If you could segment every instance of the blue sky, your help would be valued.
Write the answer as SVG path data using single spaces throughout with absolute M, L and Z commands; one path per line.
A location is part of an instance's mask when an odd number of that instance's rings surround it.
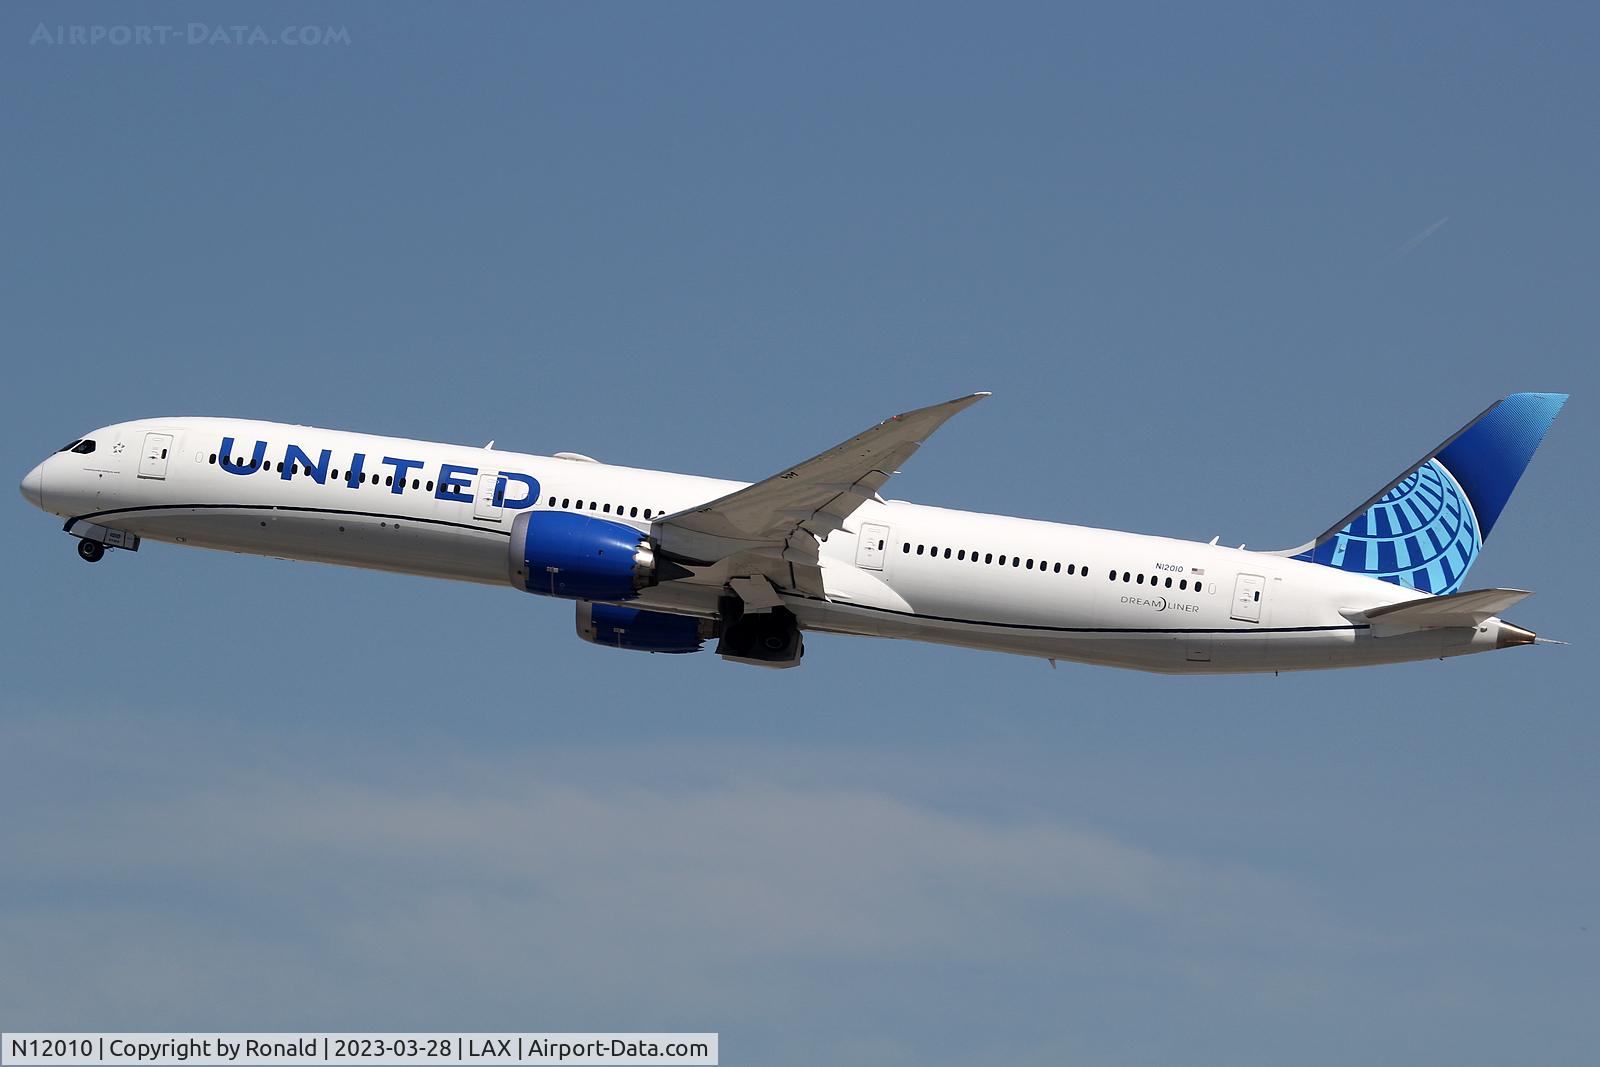
M 611 652 L 576 640 L 569 605 L 504 591 L 152 545 L 87 568 L 55 524 L 15 496 L 0 518 L 11 563 L 0 718 L 0 1025 L 11 1028 L 720 1030 L 725 1063 L 1584 1063 L 1600 1040 L 1600 840 L 1596 824 L 1592 539 L 1596 305 L 1597 19 L 1587 7 L 1060 10 L 1053 6 L 18 6 L 0 27 L 5 232 L 0 317 L 11 382 L 4 453 L 13 478 L 85 428 L 140 415 L 233 414 L 757 479 L 898 411 L 984 388 L 996 392 L 921 450 L 889 492 L 906 499 L 1277 549 L 1319 531 L 1498 396 L 1525 388 L 1574 394 L 1478 561 L 1470 584 L 1535 589 L 1513 620 L 1572 643 L 1440 663 L 1281 678 L 1171 679 L 903 644 L 816 638 L 797 672 Z M 86 25 L 335 25 L 349 42 L 325 47 L 31 45 L 38 23 Z

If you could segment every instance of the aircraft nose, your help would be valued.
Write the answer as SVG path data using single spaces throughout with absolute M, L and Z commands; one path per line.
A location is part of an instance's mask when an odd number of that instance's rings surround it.
M 20 485 L 20 491 L 24 498 L 37 508 L 44 509 L 43 496 L 43 479 L 42 475 L 43 463 L 34 468 L 25 476 Z

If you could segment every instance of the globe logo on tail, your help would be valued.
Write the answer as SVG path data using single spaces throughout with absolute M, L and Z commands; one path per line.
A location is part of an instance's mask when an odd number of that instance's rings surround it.
M 1482 547 L 1481 531 L 1472 507 L 1460 485 L 1438 459 L 1431 459 L 1395 486 L 1370 509 L 1335 535 L 1329 564 L 1335 567 L 1436 594 L 1455 592 Z

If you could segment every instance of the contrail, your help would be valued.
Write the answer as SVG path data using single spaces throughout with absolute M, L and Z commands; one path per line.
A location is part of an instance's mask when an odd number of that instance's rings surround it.
M 1403 257 L 1411 253 L 1449 221 L 1449 217 L 1445 216 L 1436 221 L 1398 247 L 1393 254 L 1397 258 Z

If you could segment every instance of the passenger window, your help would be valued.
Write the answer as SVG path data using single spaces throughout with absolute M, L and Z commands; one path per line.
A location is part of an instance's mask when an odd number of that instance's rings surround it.
M 635 507 L 630 508 L 630 517 L 637 517 L 639 514 L 639 510 L 637 506 L 633 506 Z
M 1188 584 L 1187 579 L 1180 579 L 1179 586 L 1180 591 L 1187 590 Z
M 561 507 L 565 509 L 570 507 L 570 498 L 563 498 L 561 503 Z
M 920 544 L 917 547 L 917 555 L 921 556 L 924 554 L 925 546 Z
M 209 458 L 209 464 L 215 465 L 217 458 L 217 454 L 211 454 Z
M 1165 588 L 1172 588 L 1173 584 L 1173 579 L 1169 576 L 1165 578 L 1164 585 Z
M 1136 576 L 1136 584 L 1143 585 L 1145 577 L 1142 573 Z
M 393 476 L 385 476 L 385 485 L 389 487 L 393 487 Z
M 958 551 L 957 556 L 957 561 L 964 561 L 966 556 L 966 552 L 964 549 Z
M 1034 567 L 1034 560 L 1030 557 L 1026 562 L 1026 569 L 1032 570 Z
M 948 548 L 944 548 L 944 559 L 950 559 L 952 555 L 952 550 Z
M 909 554 L 911 549 L 909 542 L 905 542 L 907 543 L 903 543 L 903 554 Z
M 986 553 L 984 557 L 984 562 L 987 564 L 992 564 L 994 560 L 993 559 L 993 553 Z
M 646 508 L 643 513 L 643 518 L 650 519 L 652 516 L 652 512 L 650 508 Z
M 1127 583 L 1131 581 L 1131 577 L 1130 572 L 1122 572 L 1122 582 Z
M 420 479 L 413 479 L 412 484 L 413 491 L 414 490 L 420 489 Z
M 1011 564 L 1014 568 L 1020 567 L 1021 561 L 1021 557 L 1013 556 Z
M 1062 565 L 1058 562 L 1053 565 L 1053 573 L 1061 573 Z M 1071 572 L 1069 569 L 1069 575 Z

